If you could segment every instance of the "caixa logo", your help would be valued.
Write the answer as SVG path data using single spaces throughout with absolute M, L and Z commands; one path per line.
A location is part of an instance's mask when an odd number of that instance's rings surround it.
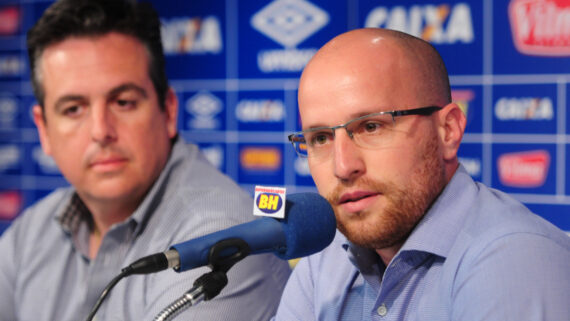
M 240 121 L 245 123 L 250 122 L 282 122 L 285 116 L 285 107 L 282 100 L 261 99 L 257 100 L 253 99 L 244 99 L 237 104 L 236 111 L 236 118 Z
M 204 18 L 195 18 L 183 17 L 168 19 L 162 19 L 161 35 L 165 54 L 217 54 L 221 52 L 223 48 L 223 44 L 219 19 L 213 16 L 209 16 Z
M 509 18 L 511 26 L 514 43 L 518 51 L 524 54 L 543 56 L 570 56 L 570 0 L 512 0 L 509 4 Z
M 548 97 L 524 97 L 516 98 L 502 97 L 495 103 L 495 115 L 498 119 L 503 121 L 510 120 L 553 120 L 554 114 L 553 101 Z
M 432 43 L 439 44 L 472 43 L 474 39 L 474 35 L 471 10 L 470 6 L 466 3 L 458 3 L 452 6 L 448 4 L 432 5 L 434 4 L 414 5 L 409 7 L 401 6 L 388 7 L 380 6 L 373 9 L 367 16 L 365 22 L 365 27 L 373 27 L 392 29 L 404 32 L 421 38 Z
M 525 188 L 530 188 L 539 187 L 543 185 L 548 174 L 550 159 L 550 154 L 545 150 L 534 150 L 536 151 L 531 151 L 512 153 L 507 153 L 500 156 L 497 161 L 499 178 L 502 184 L 506 186 Z
M 264 213 L 268 214 L 272 214 L 276 213 L 281 209 L 283 205 L 283 201 L 280 195 L 275 193 L 260 193 L 257 197 L 256 201 L 256 205 L 258 209 Z

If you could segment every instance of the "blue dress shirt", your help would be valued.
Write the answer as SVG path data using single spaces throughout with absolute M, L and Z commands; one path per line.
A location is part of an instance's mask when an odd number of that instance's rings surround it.
M 505 194 L 473 181 L 461 165 L 453 178 L 387 267 L 374 251 L 354 246 L 338 231 L 333 243 L 322 252 L 303 259 L 297 265 L 286 287 L 275 319 L 279 321 L 330 320 L 401 320 L 512 321 L 570 320 L 570 237 Z

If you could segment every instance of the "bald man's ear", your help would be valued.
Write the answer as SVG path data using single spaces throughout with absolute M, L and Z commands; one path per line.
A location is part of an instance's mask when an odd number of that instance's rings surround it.
M 445 161 L 454 161 L 457 156 L 457 152 L 461 142 L 466 125 L 466 116 L 456 103 L 450 103 L 438 112 L 439 122 L 438 132 L 440 136 L 440 140 L 442 144 L 442 155 Z

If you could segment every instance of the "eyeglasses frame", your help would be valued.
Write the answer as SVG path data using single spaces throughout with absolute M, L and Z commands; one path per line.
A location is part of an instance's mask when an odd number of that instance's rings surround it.
M 351 139 L 353 139 L 353 132 L 348 130 L 347 126 L 357 121 L 361 120 L 365 118 L 389 114 L 392 116 L 392 120 L 395 121 L 395 117 L 398 117 L 412 115 L 417 115 L 428 116 L 432 114 L 437 111 L 441 110 L 443 107 L 432 105 L 428 106 L 404 110 L 399 110 L 385 111 L 373 113 L 361 116 L 348 121 L 344 124 L 339 125 L 330 127 L 324 126 L 320 127 L 312 128 L 306 130 L 295 132 L 289 135 L 288 134 L 288 139 L 292 144 L 296 152 L 299 156 L 304 158 L 308 157 L 308 153 L 307 155 L 302 154 L 295 145 L 295 143 L 305 143 L 306 145 L 306 140 L 304 138 L 305 133 L 308 133 L 316 131 L 323 130 L 327 129 L 332 131 L 333 139 L 335 136 L 335 130 L 340 128 L 344 128 Z M 295 140 L 295 138 L 300 138 L 302 134 L 303 141 Z

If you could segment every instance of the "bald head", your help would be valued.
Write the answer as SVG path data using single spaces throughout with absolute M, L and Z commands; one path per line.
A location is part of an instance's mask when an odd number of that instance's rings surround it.
M 457 104 L 451 102 L 448 75 L 441 57 L 430 44 L 418 38 L 397 31 L 370 28 L 349 31 L 334 38 L 321 48 L 306 66 L 301 77 L 298 94 L 298 104 L 303 130 L 316 132 L 309 141 L 313 144 L 313 157 L 308 158 L 311 174 L 321 194 L 328 195 L 336 184 L 348 186 L 363 181 L 393 182 L 398 186 L 405 186 L 422 190 L 424 185 L 428 186 L 427 190 L 440 191 L 444 184 L 450 180 L 458 165 L 457 153 L 466 124 L 465 116 Z M 390 125 L 386 119 L 359 122 L 360 117 L 373 115 L 385 111 L 416 109 L 430 106 L 442 107 L 436 112 L 422 116 L 398 117 Z M 378 148 L 358 146 L 350 132 L 378 138 L 380 134 L 385 141 Z M 351 129 L 333 131 L 332 138 L 316 128 L 334 127 L 350 123 Z M 328 148 L 330 157 L 319 159 L 316 155 L 316 148 L 321 150 Z M 427 174 L 440 179 L 424 179 Z
M 447 72 L 441 57 L 430 44 L 420 39 L 407 34 L 396 31 L 384 29 L 367 28 L 349 31 L 334 38 L 321 48 L 310 61 L 303 72 L 300 83 L 299 96 L 301 105 L 304 98 L 322 89 L 324 85 L 341 86 L 360 86 L 376 91 L 379 99 L 385 101 L 388 106 L 378 106 L 403 109 L 431 105 L 445 106 L 451 101 L 449 82 Z
M 389 262 L 458 167 L 457 151 L 465 128 L 465 117 L 457 105 L 451 102 L 448 76 L 441 58 L 434 48 L 427 42 L 403 33 L 381 29 L 358 29 L 339 35 L 320 49 L 304 69 L 299 86 L 299 107 L 311 174 L 320 194 L 326 196 L 335 209 L 339 230 L 354 244 L 375 249 L 385 263 Z M 416 109 L 439 105 L 438 111 L 425 115 L 415 115 L 411 113 L 406 117 L 389 117 L 387 111 Z

